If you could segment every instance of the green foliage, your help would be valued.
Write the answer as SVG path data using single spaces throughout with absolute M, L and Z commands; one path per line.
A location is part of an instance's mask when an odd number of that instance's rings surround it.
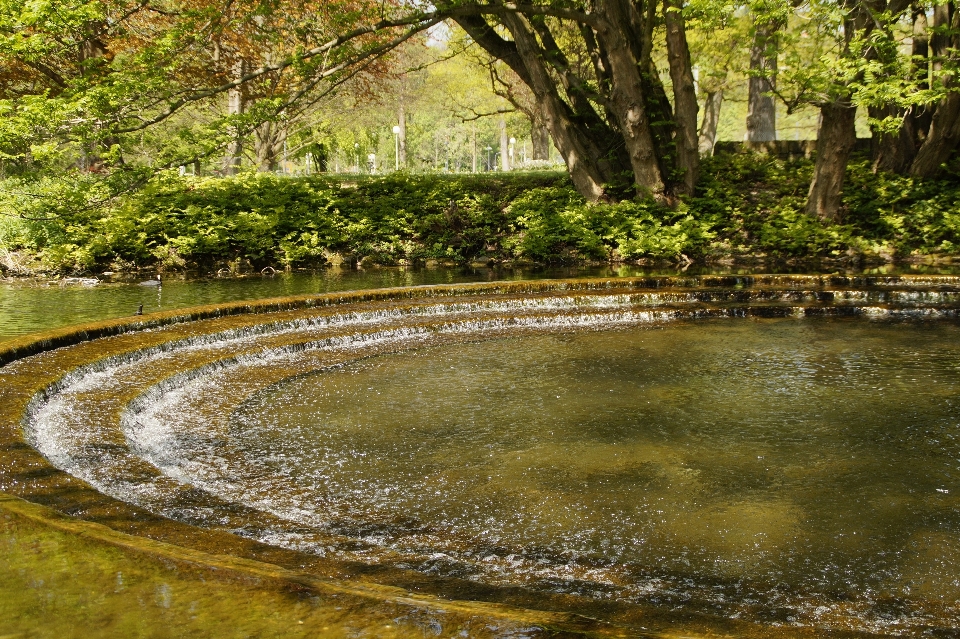
M 867 161 L 852 162 L 848 168 L 844 202 L 847 208 L 846 219 L 871 241 L 889 242 L 898 255 L 916 254 L 955 253 L 960 247 L 960 176 L 950 175 L 942 179 L 926 180 L 884 173 L 873 174 Z
M 711 253 L 726 253 L 732 256 L 767 255 L 777 258 L 834 258 L 853 257 L 885 259 L 942 253 L 955 253 L 960 245 L 960 180 L 955 176 L 939 180 L 926 180 L 873 172 L 869 160 L 852 161 L 847 170 L 842 209 L 843 224 L 825 223 L 804 214 L 804 204 L 812 169 L 812 162 L 805 160 L 789 162 L 757 155 L 740 154 L 720 156 L 706 161 L 697 194 L 687 205 L 705 223 L 710 220 L 717 235 Z
M 674 211 L 650 201 L 626 201 L 614 204 L 586 205 L 569 185 L 540 189 L 523 195 L 512 204 L 511 210 L 517 217 L 518 228 L 524 229 L 508 244 L 518 256 L 544 262 L 551 261 L 633 259 L 642 257 L 672 259 L 684 254 L 699 255 L 712 234 L 708 226 L 684 210 Z
M 165 172 L 134 194 L 101 206 L 90 206 L 96 194 L 89 184 L 77 183 L 75 192 L 61 193 L 58 216 L 27 219 L 5 216 L 0 221 L 0 249 L 37 256 L 49 270 L 78 271 L 117 267 L 218 268 L 239 260 L 255 266 L 322 266 L 334 253 L 346 260 L 388 265 L 433 259 L 462 263 L 478 260 L 557 262 L 636 260 L 797 259 L 870 259 L 956 253 L 960 247 L 960 177 L 926 180 L 873 173 L 868 161 L 853 161 L 848 169 L 843 224 L 827 224 L 805 214 L 803 205 L 813 166 L 809 160 L 789 161 L 749 154 L 733 154 L 706 160 L 697 194 L 673 208 L 643 200 L 587 205 L 560 172 L 471 175 L 415 175 L 400 173 L 345 182 L 333 176 L 286 178 L 268 174 L 245 173 L 233 178 L 196 178 Z M 30 212 L 31 193 L 16 195 L 23 211 Z M 19 193 L 7 179 L 6 193 Z

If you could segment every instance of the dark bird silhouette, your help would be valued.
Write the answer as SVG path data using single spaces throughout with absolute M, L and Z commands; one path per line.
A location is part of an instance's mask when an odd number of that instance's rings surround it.
M 143 313 L 143 304 L 140 304 L 135 314 L 136 315 L 142 315 Z

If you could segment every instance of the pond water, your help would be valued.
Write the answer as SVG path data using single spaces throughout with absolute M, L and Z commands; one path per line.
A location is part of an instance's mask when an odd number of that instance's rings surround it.
M 38 354 L 0 368 L 0 433 L 15 423 L 29 445 L 4 448 L 0 487 L 84 504 L 112 498 L 164 517 L 147 536 L 192 535 L 167 527 L 184 524 L 202 540 L 218 531 L 302 555 L 332 575 L 360 565 L 386 582 L 531 609 L 576 611 L 637 635 L 654 625 L 689 637 L 732 632 L 744 636 L 793 636 L 790 631 L 951 636 L 960 617 L 960 304 L 960 281 L 949 278 L 649 278 L 509 284 L 353 297 L 331 306 L 286 307 L 265 315 L 226 315 L 183 324 L 133 326 L 129 332 Z M 83 481 L 100 495 L 74 496 L 87 489 L 36 470 L 46 462 Z M 104 501 L 111 522 L 128 518 Z M 239 541 L 215 552 L 245 554 Z
M 389 287 L 505 280 L 545 279 L 579 277 L 620 277 L 651 275 L 772 272 L 766 269 L 691 266 L 682 270 L 669 267 L 653 268 L 630 265 L 609 266 L 499 269 L 475 268 L 383 268 L 363 269 L 331 268 L 319 271 L 284 273 L 268 276 L 198 278 L 190 276 L 172 275 L 165 278 L 162 287 L 139 286 L 139 278 L 106 277 L 94 286 L 82 284 L 75 279 L 53 280 L 32 279 L 0 281 L 0 342 L 31 333 L 87 322 L 133 315 L 142 303 L 144 313 L 209 304 L 284 296 Z M 934 272 L 949 273 L 950 269 L 915 266 L 894 267 L 890 265 L 862 271 L 867 273 Z
M 0 283 L 0 341 L 35 332 L 87 322 L 133 315 L 141 304 L 145 313 L 202 305 L 294 295 L 390 287 L 502 280 L 605 276 L 627 276 L 647 273 L 638 267 L 625 266 L 616 268 L 604 267 L 500 270 L 465 268 L 403 269 L 399 268 L 349 269 L 332 268 L 319 271 L 284 273 L 268 276 L 209 278 L 168 276 L 161 287 L 140 285 L 138 281 L 108 278 L 93 286 L 82 284 L 74 280 L 27 280 Z
M 138 442 L 146 458 L 177 467 L 177 479 L 283 517 L 288 529 L 271 529 L 271 538 L 323 553 L 328 532 L 365 541 L 365 560 L 398 563 L 423 572 L 605 599 L 639 602 L 784 623 L 880 631 L 948 621 L 960 614 L 960 424 L 960 330 L 955 326 L 904 327 L 853 323 L 841 320 L 708 322 L 657 329 L 549 335 L 461 344 L 369 358 L 272 386 L 241 404 L 223 428 L 178 412 L 170 401 L 151 408 L 160 428 Z

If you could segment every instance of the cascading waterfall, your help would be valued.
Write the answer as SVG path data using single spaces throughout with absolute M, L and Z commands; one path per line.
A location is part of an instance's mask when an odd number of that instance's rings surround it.
M 950 575 L 960 571 L 959 430 L 954 403 L 960 386 L 959 277 L 712 276 L 525 282 L 387 289 L 208 307 L 70 329 L 15 342 L 0 352 L 1 489 L 86 517 L 109 517 L 140 534 L 206 547 L 203 535 L 228 533 L 239 540 L 226 552 L 253 557 L 246 539 L 317 561 L 332 575 L 345 566 L 373 566 L 376 583 L 399 584 L 432 579 L 435 592 L 538 609 L 576 611 L 626 630 L 724 628 L 737 619 L 739 634 L 813 629 L 884 634 L 922 634 L 956 627 L 960 586 Z

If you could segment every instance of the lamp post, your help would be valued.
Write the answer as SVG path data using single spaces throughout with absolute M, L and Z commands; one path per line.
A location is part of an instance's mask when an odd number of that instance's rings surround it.
M 401 130 L 399 125 L 394 125 L 392 129 L 395 137 L 395 170 L 398 171 L 399 169 L 399 135 Z
M 514 151 L 516 140 L 513 136 L 509 140 L 509 165 L 512 170 L 514 166 Z

